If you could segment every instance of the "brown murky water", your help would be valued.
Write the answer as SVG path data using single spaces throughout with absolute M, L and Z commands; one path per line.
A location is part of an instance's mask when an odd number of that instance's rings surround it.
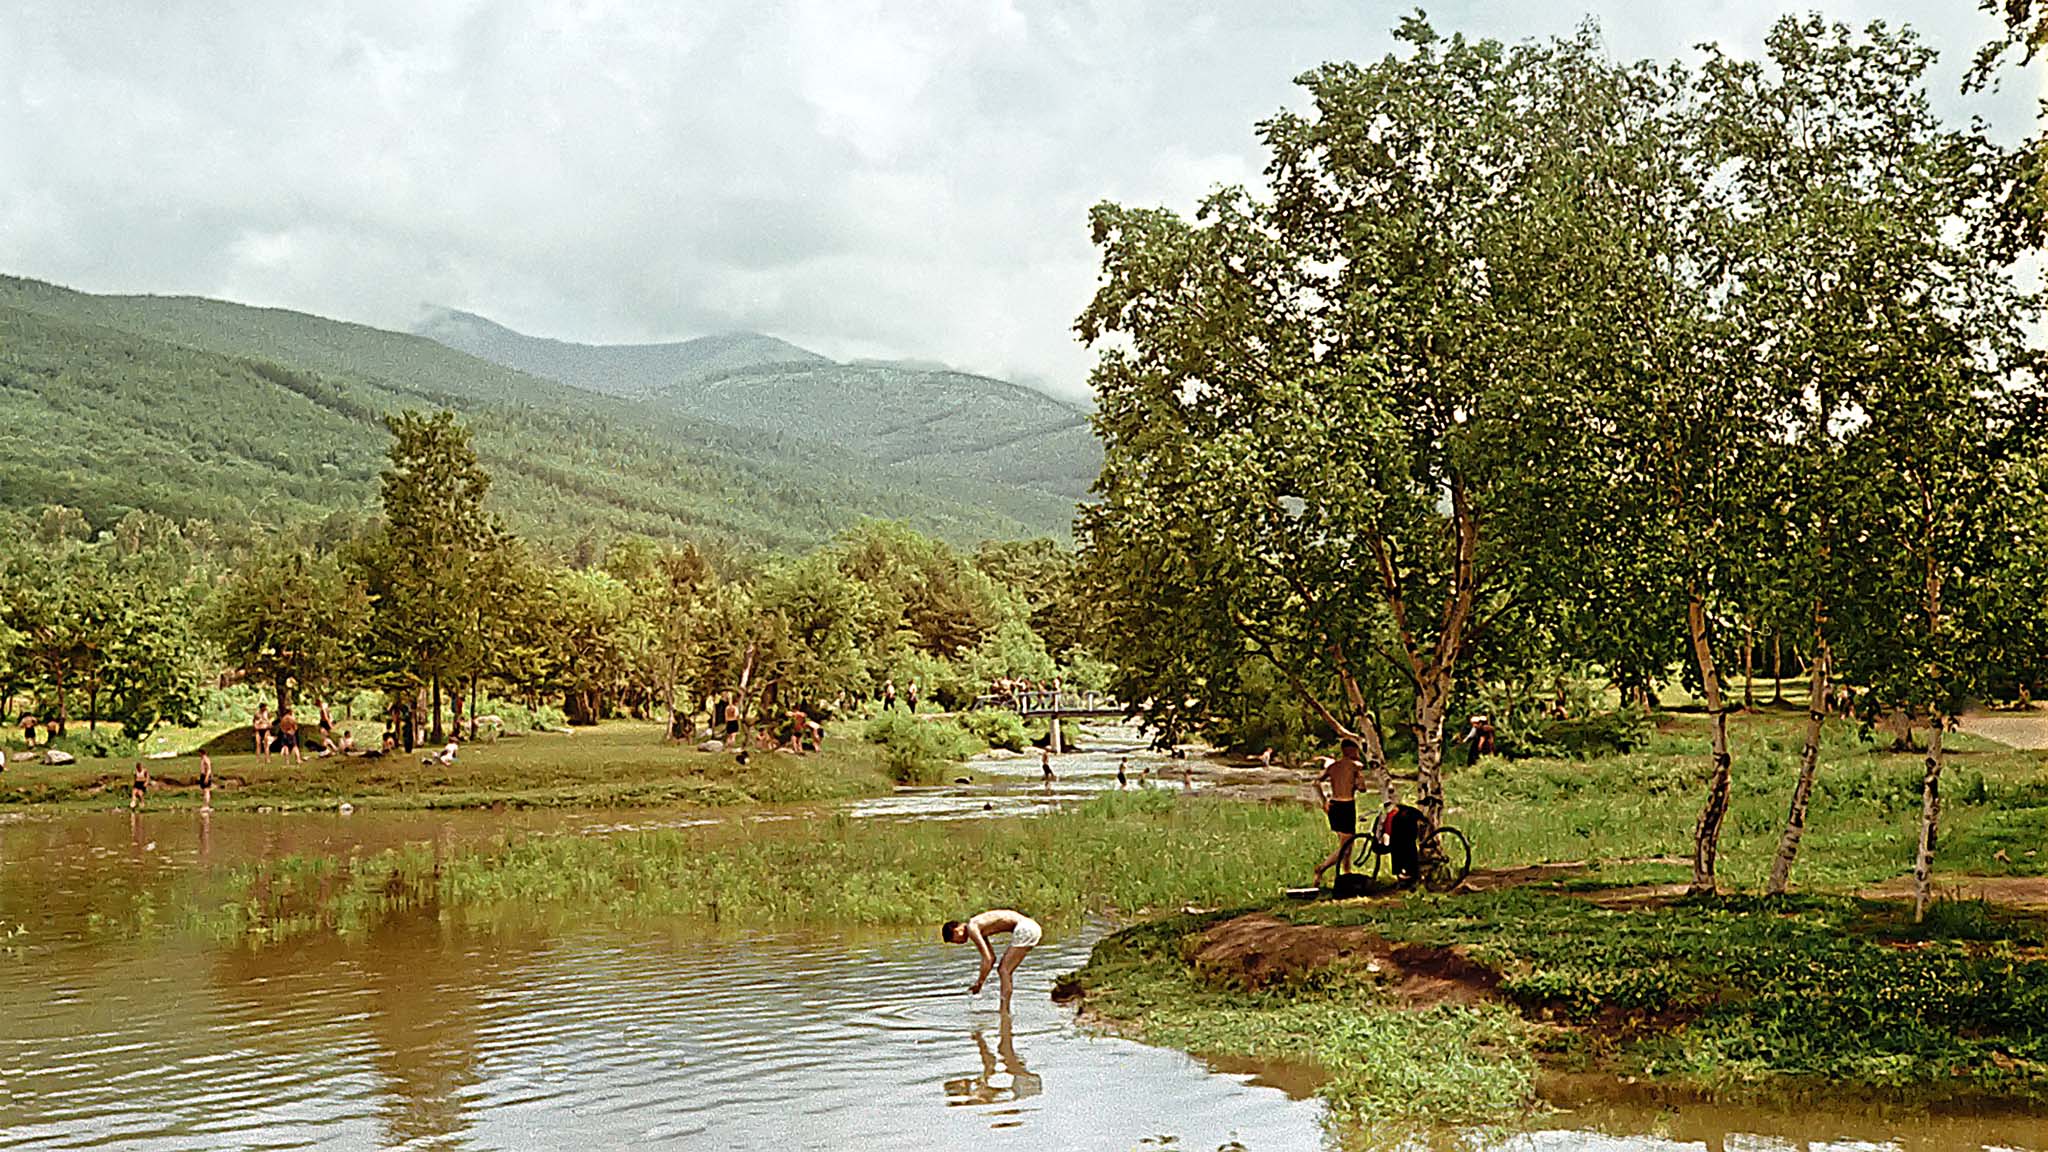
M 1331 1146 L 1305 1070 L 1208 1066 L 1181 1054 L 1085 1033 L 1047 997 L 1052 977 L 1081 963 L 1095 932 L 1048 941 L 1023 968 L 1013 1014 L 964 993 L 973 959 L 923 936 L 828 931 L 734 937 L 697 929 L 477 931 L 423 913 L 390 919 L 359 940 L 321 936 L 259 948 L 206 944 L 168 934 L 128 940 L 92 930 L 96 916 L 129 916 L 137 905 L 208 899 L 227 869 L 262 855 L 499 836 L 510 826 L 578 833 L 698 817 L 655 813 L 282 815 L 159 813 L 0 820 L 0 1148 L 243 1149 L 571 1149 L 600 1148 L 775 1149 L 1313 1149 Z M 1521 1134 L 1433 1133 L 1417 1146 L 1520 1149 L 1851 1148 L 2048 1150 L 2046 1118 L 1839 1117 L 1634 1103 L 1596 1097 Z

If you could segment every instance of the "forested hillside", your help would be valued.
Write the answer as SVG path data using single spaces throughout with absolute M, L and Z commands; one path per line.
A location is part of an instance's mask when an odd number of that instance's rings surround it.
M 97 528 L 134 509 L 231 525 L 289 523 L 333 512 L 363 513 L 375 495 L 375 471 L 388 442 L 380 417 L 405 408 L 450 408 L 462 414 L 499 481 L 493 496 L 511 526 L 538 541 L 562 548 L 582 538 L 629 533 L 739 547 L 792 548 L 820 542 L 864 516 L 898 518 L 958 541 L 1064 532 L 1072 502 L 970 484 L 926 491 L 873 464 L 818 457 L 803 441 L 704 421 L 682 413 L 605 397 L 488 363 L 426 339 L 295 313 L 194 298 L 92 296 L 28 280 L 0 278 L 0 414 L 6 451 L 0 461 L 0 501 L 15 509 L 57 503 L 80 508 Z
M 911 362 L 837 362 L 767 335 L 735 333 L 670 344 L 589 346 L 527 336 L 472 314 L 437 309 L 415 332 L 513 369 L 596 392 L 646 398 L 652 407 L 747 429 L 818 442 L 899 471 L 903 486 L 939 493 L 980 482 L 1002 485 L 1024 500 L 1041 495 L 1066 508 L 1087 493 L 1100 469 L 1101 453 L 1082 408 L 1007 381 Z

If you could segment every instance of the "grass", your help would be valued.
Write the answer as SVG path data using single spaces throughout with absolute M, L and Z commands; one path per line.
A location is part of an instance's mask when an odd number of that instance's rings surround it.
M 666 806 L 702 808 L 768 803 L 819 802 L 887 793 L 891 782 L 877 750 L 857 742 L 832 740 L 821 753 L 798 757 L 782 753 L 756 753 L 744 767 L 731 755 L 702 753 L 664 741 L 660 724 L 619 722 L 568 734 L 540 733 L 463 746 L 455 765 L 421 765 L 424 749 L 411 756 L 308 758 L 300 765 L 248 753 L 214 756 L 216 809 L 333 808 L 345 800 L 359 808 L 602 807 Z M 10 764 L 0 779 L 0 805 L 125 806 L 133 763 L 126 761 L 84 761 L 71 765 Z M 199 806 L 197 757 L 148 761 L 157 783 L 148 800 L 151 809 Z
M 1497 1004 L 1406 1012 L 1379 992 L 1370 976 L 1344 966 L 1248 992 L 1187 962 L 1193 937 L 1226 914 L 1178 917 L 1126 930 L 1104 941 L 1074 980 L 1094 1014 L 1154 1041 L 1208 1053 L 1315 1061 L 1331 1072 L 1323 1090 L 1340 1117 L 1466 1122 L 1509 1119 L 1529 1109 L 1535 1063 L 1653 1078 L 1726 1097 L 1757 1093 L 1848 1091 L 1922 1102 L 1972 1096 L 2034 1105 L 2048 1098 L 2048 921 L 1962 902 L 1925 924 L 1912 925 L 1898 906 L 1838 897 L 1685 901 L 1616 911 L 1568 894 L 1520 889 L 1450 898 L 1269 906 L 1264 911 L 1296 922 L 1365 929 L 1386 941 L 1456 948 L 1501 977 Z

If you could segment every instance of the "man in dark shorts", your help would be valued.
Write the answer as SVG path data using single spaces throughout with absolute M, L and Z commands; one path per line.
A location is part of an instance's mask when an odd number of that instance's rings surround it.
M 729 747 L 737 738 L 740 726 L 738 704 L 729 696 L 723 702 L 721 710 L 724 727 L 724 741 Z
M 1357 834 L 1356 813 L 1356 793 L 1363 772 L 1358 741 L 1346 737 L 1341 744 L 1339 758 L 1328 762 L 1314 784 L 1319 803 L 1326 812 L 1330 829 L 1338 838 L 1337 849 L 1314 870 L 1311 887 L 1320 888 L 1323 874 L 1333 866 L 1340 875 L 1348 871 L 1351 850 Z M 1330 786 L 1328 794 L 1323 790 L 1326 780 Z
M 149 773 L 144 763 L 139 760 L 135 765 L 134 776 L 131 782 L 130 812 L 138 811 L 142 806 L 151 782 Z

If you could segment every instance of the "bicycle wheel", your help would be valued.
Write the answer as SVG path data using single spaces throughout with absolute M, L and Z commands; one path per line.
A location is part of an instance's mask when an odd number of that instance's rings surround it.
M 1352 867 L 1355 872 L 1367 873 L 1369 859 L 1370 866 L 1369 875 L 1372 880 L 1377 881 L 1383 866 L 1383 854 L 1377 851 L 1374 839 L 1369 835 L 1360 835 L 1356 839 L 1352 848 Z
M 1468 839 L 1461 831 L 1453 827 L 1442 827 L 1430 838 L 1422 865 L 1422 880 L 1425 887 L 1434 892 L 1447 892 L 1457 887 L 1468 876 L 1471 860 L 1471 852 Z

